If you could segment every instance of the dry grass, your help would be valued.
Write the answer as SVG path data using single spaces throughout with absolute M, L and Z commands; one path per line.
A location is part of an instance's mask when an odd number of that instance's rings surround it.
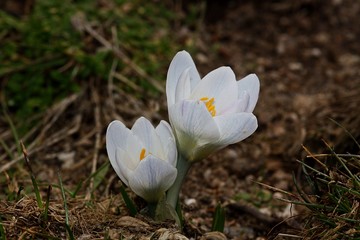
M 69 225 L 76 239 L 103 239 L 107 236 L 111 239 L 118 239 L 120 235 L 127 239 L 133 236 L 149 236 L 164 225 L 151 222 L 141 217 L 133 218 L 127 216 L 127 211 L 122 200 L 117 197 L 112 196 L 112 188 L 119 187 L 118 179 L 115 175 L 107 173 L 107 167 L 103 176 L 97 177 L 97 171 L 108 161 L 104 149 L 104 133 L 108 123 L 114 119 L 119 119 L 130 125 L 139 115 L 152 116 L 158 116 L 152 111 L 157 111 L 159 106 L 150 101 L 144 102 L 130 94 L 126 93 L 109 81 L 109 85 L 101 85 L 100 81 L 95 80 L 92 84 L 81 92 L 68 97 L 53 106 L 37 120 L 38 124 L 33 127 L 26 136 L 21 138 L 27 144 L 27 150 L 31 165 L 35 172 L 43 200 L 45 199 L 47 185 L 53 185 L 50 198 L 47 222 L 44 218 L 44 209 L 40 209 L 35 199 L 28 172 L 23 163 L 23 156 L 17 155 L 9 162 L 9 155 L 5 152 L 1 152 L 0 161 L 1 165 L 0 172 L 8 177 L 6 182 L 1 181 L 2 194 L 0 199 L 10 199 L 10 201 L 1 200 L 0 213 L 7 238 L 11 239 L 16 237 L 50 239 L 61 239 L 66 237 L 65 220 L 65 211 L 56 178 L 56 172 L 61 170 L 66 186 L 69 215 Z M 14 141 L 12 132 L 8 130 L 1 134 L 0 138 L 9 143 Z M 11 144 L 10 151 L 16 151 L 16 144 Z M 75 197 L 71 195 L 79 188 Z M 168 227 L 173 224 L 164 224 Z M 176 232 L 175 227 L 171 232 Z M 99 181 L 103 183 L 99 187 Z
M 118 239 L 122 238 L 127 239 L 149 239 L 158 230 L 166 228 L 169 233 L 178 234 L 178 229 L 171 223 L 156 223 L 140 215 L 135 218 L 126 215 L 126 209 L 120 198 L 116 197 L 112 197 L 99 203 L 89 202 L 83 199 L 73 199 L 68 202 L 69 210 L 69 224 L 72 232 L 76 239 Z M 49 205 L 48 220 L 44 220 L 43 210 L 39 209 L 35 200 L 29 197 L 24 197 L 16 202 L 1 201 L 0 211 L 2 214 L 2 224 L 5 229 L 7 238 L 12 239 L 16 238 L 21 239 L 33 238 L 40 239 L 64 239 L 67 235 L 65 225 L 65 215 L 63 205 L 61 201 L 51 201 Z

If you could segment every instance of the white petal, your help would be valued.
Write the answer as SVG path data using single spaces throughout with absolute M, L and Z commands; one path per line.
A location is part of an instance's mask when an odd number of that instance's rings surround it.
M 132 162 L 127 165 L 133 170 L 135 169 L 135 168 L 138 164 L 140 160 L 140 156 L 143 148 L 145 148 L 146 152 L 147 155 L 148 153 L 148 152 L 142 142 L 136 135 L 131 132 L 131 133 L 128 138 L 124 151 L 126 151 L 130 158 L 126 161 Z
M 249 94 L 245 91 L 244 90 L 242 94 L 240 94 L 239 98 L 225 109 L 223 110 L 222 114 L 229 114 L 243 112 L 247 109 L 249 102 L 249 98 L 250 98 Z
M 176 143 L 175 140 L 169 140 L 168 144 L 163 146 L 167 147 L 166 148 L 166 155 L 167 153 L 166 161 L 168 161 L 172 166 L 176 167 L 177 161 L 177 156 L 178 156 Z
M 177 152 L 175 138 L 172 131 L 171 127 L 167 122 L 162 120 L 156 128 L 155 130 L 161 141 L 166 157 L 166 159 L 163 159 L 167 161 L 175 167 L 176 166 L 177 158 Z
M 237 82 L 238 88 L 239 93 L 246 91 L 250 96 L 250 98 L 248 106 L 245 110 L 245 112 L 252 112 L 254 109 L 256 105 L 258 99 L 260 87 L 260 83 L 258 77 L 255 75 L 257 74 L 250 74 L 245 77 L 241 79 Z
M 125 149 L 126 144 L 129 136 L 132 132 L 128 129 L 126 127 L 122 122 L 115 120 L 109 124 L 106 134 L 106 147 L 109 159 L 114 162 L 115 161 L 116 161 L 115 155 L 116 157 L 116 149 L 118 148 Z
M 239 97 L 237 101 L 236 112 L 240 113 L 241 112 L 246 112 L 247 108 L 248 109 L 250 102 L 250 96 L 247 91 L 243 91 L 243 92 L 239 94 Z
M 190 68 L 190 80 L 192 89 L 200 80 L 200 77 L 196 67 L 190 55 L 190 54 L 185 51 L 179 51 L 175 56 L 170 64 L 167 75 L 166 87 L 166 91 L 168 104 L 169 107 L 175 103 L 175 96 L 177 84 L 181 75 L 186 69 Z
M 160 139 L 157 134 L 153 126 L 150 121 L 143 117 L 140 117 L 134 124 L 131 130 L 137 137 L 142 143 L 143 147 L 146 149 L 147 153 L 150 153 L 161 158 L 165 158 L 165 155 Z
M 129 176 L 131 175 L 132 171 L 131 169 L 135 169 L 137 167 L 130 166 L 131 168 L 130 170 L 129 166 L 129 162 L 131 166 L 131 164 L 129 161 L 130 157 L 126 152 L 119 148 L 117 148 L 116 153 L 116 161 L 111 161 L 110 159 L 111 164 L 113 167 L 115 171 L 122 181 L 122 182 L 128 186 L 129 185 L 128 180 Z
M 181 153 L 189 155 L 186 157 L 190 157 L 195 154 L 192 152 L 198 145 L 202 145 L 206 143 L 215 141 L 219 139 L 220 135 L 218 128 L 213 118 L 208 111 L 204 103 L 200 101 L 194 101 L 187 100 L 178 103 L 169 108 L 169 115 L 172 125 L 176 132 L 176 135 Z
M 179 103 L 175 105 L 170 110 L 169 114 L 175 129 L 185 132 L 190 136 L 192 136 L 196 139 L 203 139 L 206 141 L 213 141 L 219 139 L 219 131 L 215 123 L 213 118 L 207 109 L 204 103 L 200 101 L 187 100 Z
M 171 139 L 175 140 L 175 138 L 173 134 L 172 129 L 168 122 L 161 120 L 157 127 L 156 126 L 155 130 L 161 141 L 163 145 L 166 145 L 169 139 Z
M 149 154 L 145 159 L 142 160 L 137 168 L 130 177 L 129 182 L 129 186 L 136 194 L 144 199 L 148 202 L 157 202 L 164 193 L 171 187 L 175 180 L 177 175 L 177 169 L 171 165 L 167 162 L 157 158 Z
M 251 113 L 237 113 L 233 114 L 229 114 L 215 117 L 215 121 L 219 127 L 221 136 L 217 144 L 219 145 L 226 146 L 234 143 L 239 142 L 250 136 L 257 128 L 257 120 L 255 116 Z
M 176 87 L 175 98 L 175 103 L 176 103 L 182 100 L 190 98 L 189 97 L 191 92 L 190 79 L 189 71 L 190 69 L 188 68 L 181 74 Z
M 232 71 L 230 67 L 220 67 L 207 74 L 194 89 L 191 95 L 191 99 L 200 99 L 204 97 L 212 98 L 213 96 L 215 99 L 216 115 L 219 115 L 238 99 L 238 90 L 236 84 L 236 80 L 234 72 Z

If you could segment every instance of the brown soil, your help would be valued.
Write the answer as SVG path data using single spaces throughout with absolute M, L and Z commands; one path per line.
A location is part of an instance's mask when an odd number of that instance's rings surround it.
M 239 79 L 247 74 L 254 72 L 259 76 L 261 83 L 260 97 L 255 112 L 259 122 L 259 127 L 255 134 L 241 143 L 231 146 L 204 160 L 194 164 L 185 182 L 181 196 L 186 224 L 183 234 L 189 238 L 200 239 L 222 239 L 221 236 L 209 236 L 214 209 L 219 202 L 226 207 L 227 215 L 224 233 L 228 239 L 282 239 L 278 233 L 301 235 L 305 210 L 276 199 L 290 197 L 280 192 L 275 193 L 257 181 L 283 190 L 295 193 L 293 177 L 300 179 L 300 166 L 295 160 L 304 158 L 307 154 L 303 149 L 302 144 L 312 152 L 318 153 L 326 151 L 323 139 L 338 150 L 344 152 L 351 152 L 353 147 L 341 128 L 332 122 L 329 118 L 336 120 L 359 139 L 360 69 L 360 29 L 357 24 L 360 14 L 360 2 L 351 0 L 313 1 L 246 1 L 229 1 L 221 7 L 208 8 L 205 21 L 200 20 L 197 26 L 183 26 L 177 23 L 179 41 L 196 48 L 194 59 L 202 75 L 221 65 L 230 65 Z M 57 172 L 59 168 L 65 185 L 71 191 L 92 172 L 107 161 L 104 136 L 107 124 L 114 119 L 120 119 L 130 126 L 141 114 L 157 123 L 160 119 L 167 118 L 165 97 L 140 101 L 110 83 L 104 87 L 100 81 L 95 79 L 79 93 L 69 97 L 48 110 L 41 122 L 25 140 L 35 174 L 42 183 L 41 188 L 45 192 L 48 183 L 57 183 Z M 119 195 L 120 182 L 110 167 L 105 179 L 93 194 L 84 187 L 77 198 L 69 200 L 70 222 L 77 239 L 97 239 L 106 236 L 117 240 L 121 234 L 128 239 L 147 239 L 138 236 L 151 236 L 156 230 L 158 235 L 177 232 L 172 223 L 158 224 L 140 216 L 130 218 Z M 0 208 L 4 226 L 10 239 L 21 234 L 28 237 L 39 231 L 39 225 L 44 224 L 34 199 L 31 195 L 16 202 L 2 201 Z M 59 188 L 53 188 L 51 196 L 50 219 L 44 228 L 43 237 L 53 235 L 65 238 L 64 213 Z M 19 174 L 0 187 L 13 189 L 16 193 L 20 186 L 31 186 L 29 178 L 22 178 L 27 174 L 21 164 L 9 163 L 1 158 L 0 173 L 5 173 L 11 168 L 19 169 Z M 1 134 L 6 139 L 10 138 L 10 131 Z M 92 204 L 87 204 L 92 195 L 94 200 Z

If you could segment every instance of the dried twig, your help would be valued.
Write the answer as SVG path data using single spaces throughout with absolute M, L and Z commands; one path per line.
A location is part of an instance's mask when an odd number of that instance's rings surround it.
M 101 132 L 100 113 L 100 101 L 99 96 L 96 90 L 93 88 L 91 92 L 92 92 L 93 102 L 94 100 L 95 106 L 94 112 L 95 124 L 96 132 L 95 136 L 95 140 L 94 153 L 92 161 L 92 167 L 91 174 L 93 174 L 96 172 L 96 168 L 100 146 L 101 138 Z M 91 178 L 88 190 L 86 195 L 85 200 L 90 200 L 92 191 L 94 190 L 94 178 Z
M 226 206 L 231 211 L 244 212 L 249 214 L 262 222 L 269 224 L 275 224 L 280 222 L 282 220 L 271 216 L 269 216 L 259 211 L 256 207 L 250 205 L 250 204 L 239 202 L 235 202 L 237 203 L 231 203 Z
M 29 139 L 33 137 L 35 133 L 40 132 L 36 137 L 27 147 L 27 151 L 31 154 L 43 148 L 41 146 L 34 151 L 36 145 L 42 143 L 46 135 L 46 139 L 53 139 L 49 135 L 48 131 L 49 131 L 65 111 L 73 102 L 77 100 L 81 93 L 77 93 L 79 94 L 74 94 L 64 99 L 50 108 L 47 112 L 41 123 L 35 125 L 22 139 L 25 143 Z M 13 160 L 3 165 L 0 169 L 0 173 L 6 169 L 10 168 L 12 165 L 16 163 L 22 159 L 22 155 L 15 155 Z M 10 130 L 2 134 L 1 139 L 5 139 L 5 138 L 10 136 L 11 133 Z M 0 156 L 0 161 L 4 160 L 8 155 L 4 154 Z M 10 151 L 14 151 L 16 147 L 16 144 L 14 144 L 10 147 Z M 44 143 L 49 147 L 49 141 Z
M 80 126 L 81 120 L 81 116 L 79 116 L 74 119 L 73 124 L 68 127 L 63 129 L 48 137 L 49 140 L 45 142 L 41 145 L 38 147 L 28 151 L 28 154 L 32 154 L 39 151 L 43 149 L 45 149 L 55 144 L 69 136 L 77 132 Z M 23 158 L 22 156 L 18 156 L 18 157 L 7 163 L 3 165 L 0 169 L 0 173 L 1 173 L 7 170 L 13 165 L 15 164 Z
M 118 62 L 118 61 L 114 59 L 111 66 L 110 72 L 108 78 L 108 86 L 107 91 L 108 89 L 109 103 L 112 112 L 114 111 L 115 107 L 115 105 L 113 93 L 114 86 L 113 83 L 114 73 L 115 73 Z
M 130 80 L 124 75 L 120 73 L 116 72 L 114 72 L 113 75 L 114 77 L 127 85 L 131 88 L 138 92 L 143 92 L 143 89 Z

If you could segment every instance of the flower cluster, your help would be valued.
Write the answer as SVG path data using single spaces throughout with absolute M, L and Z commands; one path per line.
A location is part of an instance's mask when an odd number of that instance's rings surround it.
M 237 82 L 235 76 L 231 68 L 227 67 L 221 67 L 214 70 L 201 79 L 193 61 L 190 55 L 183 50 L 176 55 L 170 65 L 167 77 L 167 82 L 166 89 L 168 104 L 169 117 L 177 138 L 180 152 L 184 157 L 190 161 L 194 161 L 202 159 L 212 153 L 226 146 L 243 140 L 251 135 L 257 129 L 257 120 L 252 112 L 257 102 L 259 91 L 259 80 L 255 74 L 251 74 Z
M 205 77 L 201 78 L 191 57 L 185 50 L 177 53 L 170 65 L 167 76 L 166 89 L 169 118 L 171 126 L 163 120 L 155 129 L 148 120 L 142 117 L 137 120 L 131 129 L 126 128 L 124 124 L 119 121 L 113 121 L 108 127 L 106 135 L 106 147 L 110 161 L 115 171 L 125 185 L 129 186 L 136 194 L 144 199 L 149 203 L 157 203 L 164 197 L 170 206 L 175 207 L 182 182 L 191 164 L 206 157 L 210 154 L 231 144 L 239 142 L 253 134 L 257 128 L 257 119 L 253 113 L 258 98 L 260 85 L 259 80 L 255 74 L 251 74 L 242 79 L 237 81 L 234 73 L 230 67 L 220 67 L 208 73 Z
M 142 117 L 136 121 L 130 131 L 122 122 L 116 120 L 110 123 L 107 130 L 106 137 L 106 147 L 110 161 L 115 171 L 122 181 L 133 190 L 136 194 L 144 199 L 148 202 L 157 202 L 167 190 L 171 187 L 175 180 L 177 173 L 176 165 L 177 159 L 177 153 L 175 139 L 170 126 L 167 122 L 163 121 L 155 128 L 152 125 L 146 118 Z

